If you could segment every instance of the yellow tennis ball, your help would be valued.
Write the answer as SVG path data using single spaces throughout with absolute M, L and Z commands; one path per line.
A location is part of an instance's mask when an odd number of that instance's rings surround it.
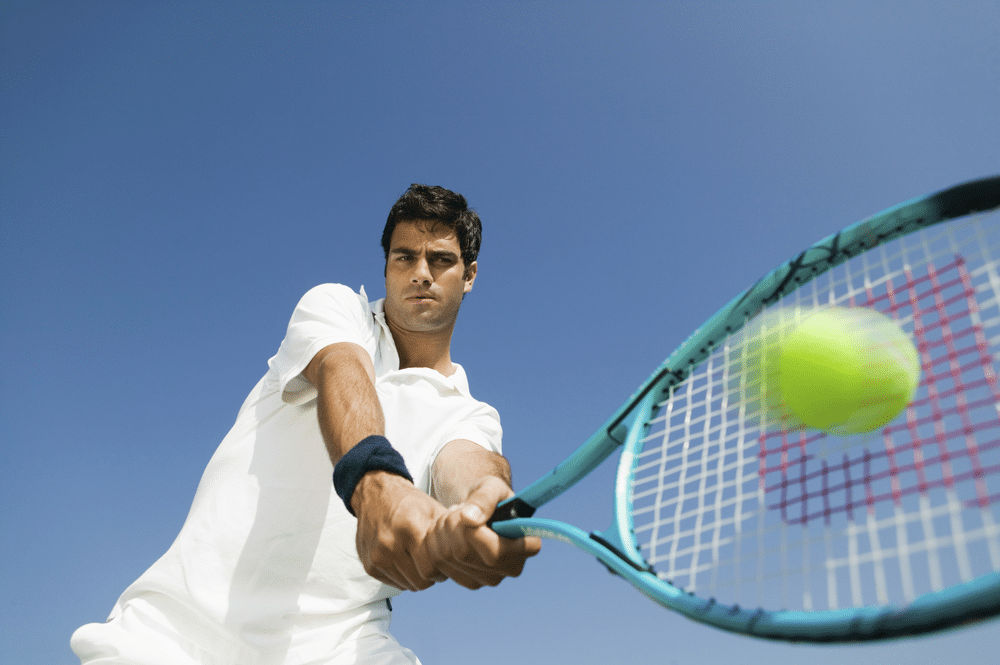
M 785 406 L 805 425 L 835 434 L 846 435 L 872 431 L 885 426 L 897 416 L 911 400 L 919 382 L 920 370 L 919 354 L 909 336 L 887 317 L 871 309 L 831 307 L 815 310 L 805 315 L 782 339 L 778 365 L 781 398 Z
M 803 424 L 788 408 L 783 398 L 780 381 L 780 360 L 784 339 L 792 332 L 803 311 L 797 308 L 775 308 L 764 313 L 753 321 L 746 330 L 738 368 L 734 375 L 738 381 L 734 388 L 738 389 L 750 422 L 758 423 L 765 427 L 777 426 L 786 429 L 795 429 Z

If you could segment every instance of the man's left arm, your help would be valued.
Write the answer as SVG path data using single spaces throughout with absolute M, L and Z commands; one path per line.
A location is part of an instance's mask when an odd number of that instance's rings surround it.
M 471 441 L 459 439 L 448 443 L 438 454 L 432 469 L 432 484 L 434 497 L 450 510 L 438 519 L 422 544 L 428 559 L 439 573 L 470 589 L 475 589 L 485 585 L 496 586 L 506 577 L 514 577 L 520 574 L 527 559 L 540 551 L 542 541 L 536 537 L 509 539 L 501 537 L 485 524 L 499 502 L 513 495 L 509 465 L 505 458 Z

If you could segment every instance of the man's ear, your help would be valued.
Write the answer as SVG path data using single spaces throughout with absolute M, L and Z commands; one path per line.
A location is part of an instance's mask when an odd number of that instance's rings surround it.
M 477 262 L 474 261 L 466 267 L 464 278 L 465 282 L 464 293 L 467 293 L 471 291 L 477 274 Z

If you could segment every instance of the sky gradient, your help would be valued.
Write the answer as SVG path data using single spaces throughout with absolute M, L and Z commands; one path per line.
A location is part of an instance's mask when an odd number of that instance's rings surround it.
M 71 665 L 68 637 L 79 624 L 104 620 L 121 592 L 167 549 L 183 522 L 201 472 L 278 345 L 296 300 L 313 285 L 334 281 L 383 295 L 380 231 L 392 202 L 414 181 L 463 192 L 484 220 L 478 279 L 459 316 L 452 356 L 467 369 L 473 394 L 499 409 L 517 489 L 553 467 L 597 428 L 692 330 L 755 279 L 814 241 L 893 204 L 1000 170 L 1000 6 L 995 2 L 494 2 L 71 2 L 10 0 L 0 3 L 0 340 L 8 351 L 0 391 L 0 485 L 5 528 L 0 531 L 0 652 L 9 663 Z M 393 633 L 428 665 L 524 663 L 728 663 L 894 665 L 978 660 L 1000 647 L 996 622 L 949 634 L 882 645 L 822 647 L 775 644 L 720 633 L 660 609 L 571 546 L 549 541 L 520 578 L 476 593 L 449 583 L 396 599 Z M 545 508 L 546 514 L 594 530 L 608 525 L 613 462 Z

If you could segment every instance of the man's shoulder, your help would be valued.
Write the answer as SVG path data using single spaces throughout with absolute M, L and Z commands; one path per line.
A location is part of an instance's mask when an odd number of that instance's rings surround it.
M 317 299 L 328 298 L 343 299 L 349 301 L 363 301 L 367 304 L 367 298 L 363 286 L 357 291 L 346 285 L 338 283 L 323 283 L 310 288 L 302 297 L 303 300 L 308 299 Z
M 320 311 L 328 309 L 355 310 L 369 316 L 372 306 L 369 302 L 363 286 L 357 292 L 348 286 L 336 283 L 326 283 L 312 287 L 301 297 L 297 305 L 296 310 L 305 310 Z

